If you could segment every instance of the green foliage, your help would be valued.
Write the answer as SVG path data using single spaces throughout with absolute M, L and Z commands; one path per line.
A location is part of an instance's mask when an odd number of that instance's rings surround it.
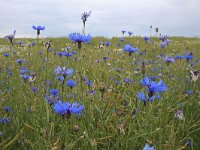
M 0 91 L 0 118 L 5 117 L 9 117 L 10 123 L 6 125 L 0 124 L 0 149 L 12 149 L 16 150 L 29 149 L 39 149 L 43 150 L 48 149 L 79 149 L 83 150 L 94 149 L 108 149 L 113 150 L 124 149 L 142 149 L 146 143 L 153 145 L 156 150 L 175 150 L 188 149 L 197 150 L 200 146 L 199 140 L 200 132 L 200 117 L 199 113 L 200 107 L 200 80 L 194 83 L 190 79 L 188 69 L 200 69 L 200 62 L 193 67 L 187 66 L 190 64 L 185 60 L 178 60 L 168 66 L 164 61 L 158 60 L 157 55 L 164 54 L 172 57 L 177 54 L 181 55 L 187 52 L 193 52 L 193 61 L 200 59 L 200 40 L 196 38 L 181 38 L 173 37 L 169 39 L 173 42 L 164 49 L 160 49 L 158 39 L 152 38 L 150 44 L 146 44 L 141 37 L 124 37 L 125 40 L 118 49 L 115 44 L 121 43 L 118 38 L 107 39 L 102 37 L 96 37 L 91 40 L 91 45 L 83 43 L 83 48 L 78 50 L 69 39 L 61 38 L 37 39 L 15 39 L 15 41 L 23 41 L 28 44 L 31 40 L 38 43 L 33 47 L 14 45 L 10 50 L 9 44 L 0 38 Z M 146 74 L 149 76 L 158 76 L 158 79 L 162 79 L 168 87 L 167 91 L 161 94 L 161 99 L 149 103 L 145 106 L 136 97 L 137 92 L 141 91 L 145 92 L 145 88 L 141 86 L 139 82 L 143 77 L 141 70 L 141 64 L 143 60 L 146 61 Z M 48 93 L 50 89 L 59 89 L 59 94 L 62 100 L 72 102 L 77 101 L 85 107 L 81 116 L 72 116 L 68 119 L 62 119 L 62 117 L 54 113 L 52 107 L 44 100 L 44 96 Z M 55 78 L 54 68 L 59 65 L 74 69 L 74 75 L 70 78 L 76 81 L 78 85 L 72 89 L 59 83 Z M 20 66 L 14 61 L 21 58 L 26 59 L 22 66 L 28 70 L 36 73 L 36 81 L 32 84 L 23 81 L 20 77 L 19 71 Z M 130 56 L 121 49 L 125 43 L 131 43 L 134 47 L 138 47 L 140 52 L 146 50 L 146 54 L 139 56 L 137 53 Z M 71 57 L 60 57 L 53 53 L 59 51 L 66 46 L 70 46 L 72 51 L 77 51 L 77 53 Z M 48 62 L 42 59 L 46 57 L 47 51 L 43 46 L 43 41 L 52 40 L 52 50 L 48 56 Z M 110 47 L 98 48 L 98 43 L 104 41 L 108 41 L 112 43 Z M 177 110 L 183 110 L 184 116 L 183 121 L 174 117 Z M 93 86 L 91 87 L 84 85 L 83 76 L 87 76 L 88 79 L 93 81 Z M 133 83 L 126 83 L 122 81 L 125 78 L 133 79 Z M 9 112 L 3 111 L 4 106 L 9 106 L 13 109 Z M 46 78 L 53 83 L 51 86 L 41 82 L 45 82 Z M 4 52 L 11 53 L 8 58 L 3 57 Z M 31 86 L 40 89 L 36 92 L 31 91 Z M 185 94 L 186 90 L 191 90 L 193 94 L 189 95 Z M 96 90 L 94 96 L 86 91 Z M 76 94 L 76 97 L 68 98 L 68 94 Z M 191 146 L 186 146 L 185 142 L 191 140 Z M 108 59 L 106 63 L 102 59 L 106 56 Z M 123 70 L 117 72 L 116 68 L 122 68 Z M 13 75 L 7 75 L 8 69 Z M 17 54 L 13 54 L 13 50 L 17 50 Z M 155 63 L 147 63 L 150 59 Z M 139 63 L 133 63 L 139 58 Z M 135 109 L 137 114 L 132 114 Z M 156 67 L 158 71 L 152 71 Z M 41 51 L 41 56 L 37 53 Z M 162 73 L 162 77 L 157 75 Z M 96 60 L 101 59 L 99 63 Z

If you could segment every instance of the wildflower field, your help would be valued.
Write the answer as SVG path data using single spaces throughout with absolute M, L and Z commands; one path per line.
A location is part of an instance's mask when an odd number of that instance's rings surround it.
M 125 150 L 198 150 L 200 147 L 200 79 L 198 79 L 200 67 L 200 40 L 196 38 L 168 37 L 166 36 L 145 38 L 132 36 L 128 37 L 124 35 L 110 39 L 99 37 L 84 36 L 80 34 L 75 33 L 63 38 L 59 38 L 15 39 L 9 42 L 4 39 L 0 39 L 0 149 L 27 150 L 68 150 L 73 149 L 88 150 L 92 149 Z M 75 40 L 78 38 L 84 38 L 81 42 Z

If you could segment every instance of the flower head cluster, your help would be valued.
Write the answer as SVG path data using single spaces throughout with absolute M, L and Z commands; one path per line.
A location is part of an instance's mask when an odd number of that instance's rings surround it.
M 120 42 L 124 42 L 125 41 L 124 38 L 120 38 Z
M 138 99 L 145 103 L 146 102 L 148 101 L 151 102 L 156 99 L 160 99 L 160 95 L 158 94 L 159 95 L 149 97 L 147 94 L 146 96 L 144 92 L 138 92 L 136 96 Z
M 6 112 L 8 112 L 12 109 L 8 106 L 6 106 L 2 109 Z
M 90 87 L 92 87 L 93 83 L 93 81 L 92 80 L 88 80 L 88 79 L 85 75 L 83 78 L 85 84 L 89 86 Z
M 153 145 L 151 148 L 149 144 L 148 145 L 147 143 L 143 149 L 144 150 L 155 150 Z
M 129 44 L 125 44 L 127 45 L 124 45 L 123 49 L 125 52 L 129 52 L 129 56 L 133 53 L 138 51 L 138 48 L 131 47 L 133 46 Z
M 124 30 L 121 31 L 123 35 L 124 35 L 126 31 Z
M 188 53 L 183 54 L 185 55 L 175 55 L 174 58 L 177 59 L 186 59 L 188 61 L 192 59 L 193 59 L 192 53 L 190 52 Z
M 14 30 L 13 34 L 8 35 L 4 37 L 6 39 L 4 40 L 9 40 L 12 45 L 14 44 L 14 39 L 16 32 L 16 30 Z
M 150 38 L 146 36 L 145 35 L 144 39 L 146 43 L 150 43 Z
M 4 118 L 4 117 L 0 119 L 0 123 L 3 125 L 7 124 L 11 121 L 10 120 L 9 118 Z
M 55 73 L 58 75 L 62 75 L 65 79 L 67 75 L 70 76 L 72 76 L 74 71 L 73 70 L 72 68 L 66 69 L 65 65 L 64 67 L 57 66 L 55 69 Z
M 32 28 L 35 30 L 44 30 L 45 28 L 45 26 L 37 26 L 33 25 Z
M 23 59 L 17 59 L 16 62 L 17 63 L 21 66 L 22 64 L 25 60 Z
M 129 31 L 128 33 L 129 35 L 130 36 L 134 33 Z
M 37 27 L 33 25 L 32 28 L 35 30 L 37 30 L 37 38 L 39 38 L 40 32 L 40 31 L 45 29 L 45 26 L 37 26 Z
M 10 54 L 6 52 L 5 54 L 4 52 L 4 56 L 7 58 L 9 55 L 10 57 Z
M 53 108 L 54 112 L 62 116 L 67 115 L 75 114 L 79 114 L 83 111 L 84 107 L 83 105 L 78 106 L 80 105 L 76 102 L 75 102 L 71 104 L 68 102 L 63 102 L 60 100 L 54 104 Z
M 71 89 L 77 85 L 76 81 L 72 80 L 67 80 L 66 83 L 66 85 L 70 87 Z
M 148 94 L 150 97 L 153 96 L 154 93 L 165 92 L 163 91 L 167 90 L 167 87 L 161 79 L 158 83 L 154 81 L 151 81 L 148 76 L 146 77 L 141 80 L 140 81 L 142 85 L 147 87 L 147 90 Z
M 164 35 L 160 37 L 160 47 L 163 48 L 164 48 L 172 42 L 169 40 L 167 35 Z
M 155 99 L 160 99 L 160 95 L 158 94 L 161 92 L 165 92 L 163 91 L 167 90 L 167 87 L 161 79 L 159 82 L 151 81 L 151 77 L 150 79 L 148 76 L 146 77 L 141 80 L 140 79 L 141 84 L 147 88 L 147 94 L 146 96 L 144 92 L 138 92 L 137 97 L 137 98 L 143 102 L 144 102 L 144 104 L 145 106 L 147 101 L 150 102 L 154 100 Z M 155 94 L 158 93 L 157 95 Z
M 46 96 L 44 97 L 46 102 L 48 102 L 48 104 L 52 105 L 53 104 L 59 100 L 60 98 L 60 96 L 58 94 L 59 91 L 56 89 L 52 89 L 49 91 L 50 95 L 46 94 L 48 95 L 44 95 Z
M 89 42 L 91 38 L 91 36 L 89 35 L 86 36 L 79 33 L 73 33 L 69 34 L 69 39 L 75 42 L 75 43 L 78 42 Z
M 168 66 L 169 64 L 170 63 L 174 63 L 175 61 L 175 59 L 167 56 L 166 55 L 163 59 L 167 64 Z
M 102 44 L 105 45 L 108 47 L 110 44 L 111 46 L 111 43 L 107 41 Z

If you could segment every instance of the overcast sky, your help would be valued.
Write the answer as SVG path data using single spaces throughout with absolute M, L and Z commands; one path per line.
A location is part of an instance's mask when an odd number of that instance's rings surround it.
M 121 30 L 130 31 L 134 33 L 134 35 L 149 35 L 149 29 L 152 24 L 153 28 L 158 27 L 160 33 L 169 35 L 186 36 L 200 36 L 200 0 L 35 0 L 31 1 L 27 0 L 0 0 L 0 38 L 13 32 L 14 28 L 17 32 L 16 37 L 36 37 L 36 31 L 32 30 L 32 25 L 43 25 L 47 28 L 40 33 L 42 37 L 54 36 L 55 37 L 68 36 L 69 33 L 76 32 L 82 32 L 83 25 L 81 18 L 81 13 L 85 11 L 87 12 L 92 11 L 91 15 L 86 23 L 86 32 L 94 36 L 104 36 L 108 37 L 115 36 L 121 36 Z

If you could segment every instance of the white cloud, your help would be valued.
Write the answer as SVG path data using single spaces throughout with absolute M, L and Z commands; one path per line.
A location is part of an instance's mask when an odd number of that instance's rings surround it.
M 0 36 L 2 37 L 13 32 L 15 28 L 17 31 L 17 37 L 24 36 L 30 36 L 35 37 L 36 32 L 31 27 L 33 24 L 38 25 L 45 25 L 47 29 L 41 32 L 41 36 L 65 36 L 72 32 L 82 32 L 81 12 L 85 11 L 87 12 L 92 11 L 91 15 L 86 24 L 86 32 L 94 36 L 98 35 L 107 36 L 121 36 L 121 30 L 133 31 L 132 32 L 137 35 L 149 35 L 149 26 L 158 27 L 160 32 L 168 35 L 189 36 L 200 36 L 198 32 L 200 29 L 200 15 L 199 10 L 200 4 L 200 0 L 164 0 L 166 1 L 158 0 L 117 0 L 72 0 L 36 0 L 32 1 L 22 0 L 9 0 L 0 2 L 1 9 L 0 10 L 0 19 L 1 17 L 0 27 L 1 31 Z

